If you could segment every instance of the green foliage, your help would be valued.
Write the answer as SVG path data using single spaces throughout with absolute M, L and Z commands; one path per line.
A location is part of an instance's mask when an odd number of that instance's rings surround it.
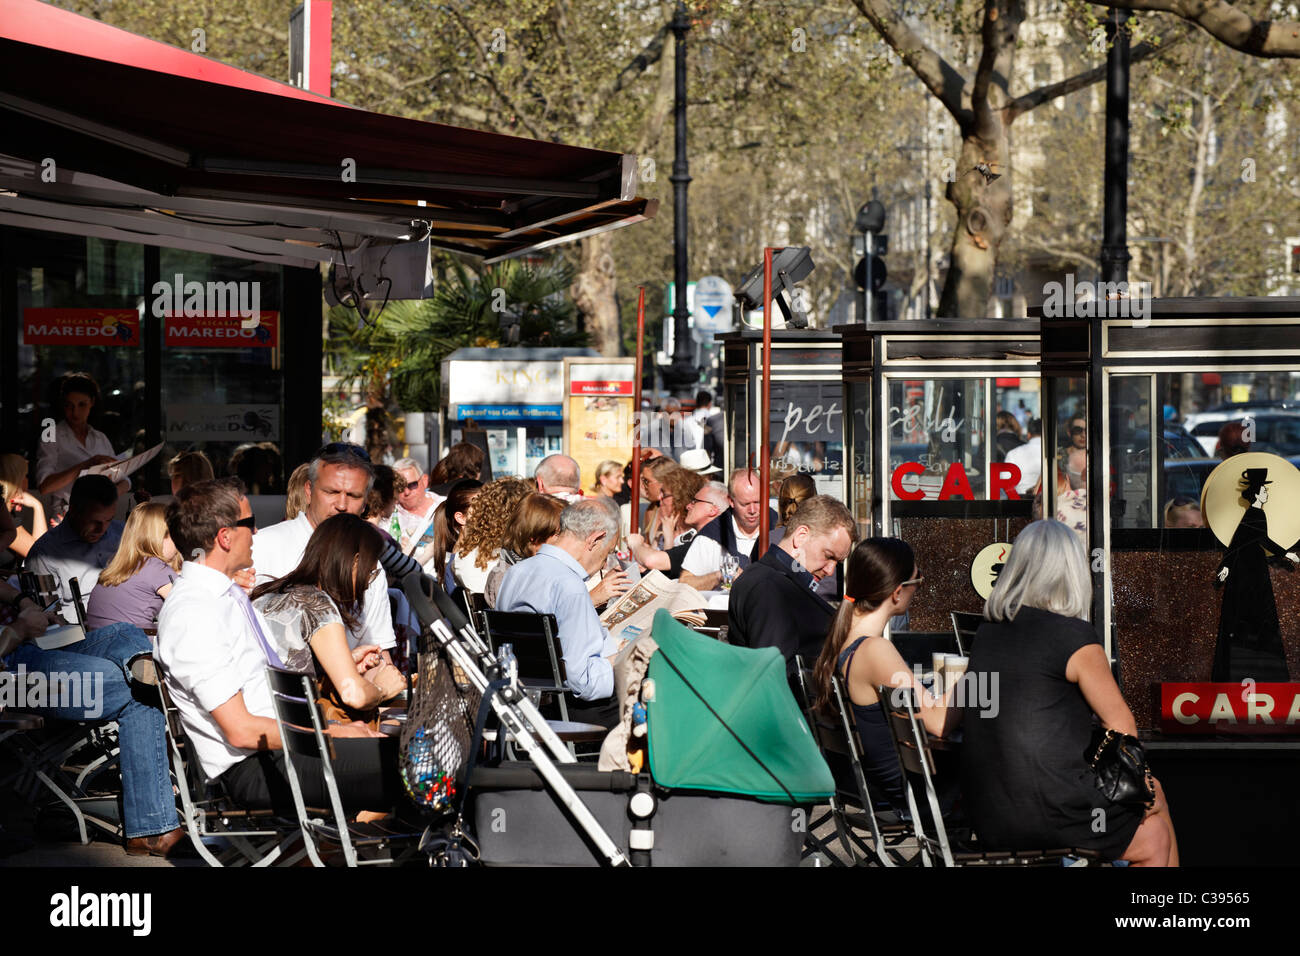
M 489 266 L 470 266 L 449 255 L 438 258 L 440 277 L 429 300 L 391 302 L 380 312 L 372 305 L 364 323 L 353 310 L 341 306 L 330 310 L 326 355 L 345 388 L 360 384 L 369 404 L 394 404 L 408 410 L 427 410 L 441 407 L 441 362 L 455 350 L 464 347 L 497 347 L 510 344 L 526 347 L 570 347 L 586 345 L 587 335 L 577 328 L 576 309 L 566 293 L 573 280 L 572 269 L 559 258 L 537 265 L 512 259 Z M 504 341 L 502 318 L 518 324 L 517 342 Z

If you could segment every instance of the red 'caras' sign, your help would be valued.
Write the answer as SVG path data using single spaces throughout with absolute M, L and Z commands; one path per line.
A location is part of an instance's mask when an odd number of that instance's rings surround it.
M 1017 500 L 1021 497 L 1015 490 L 1021 479 L 1021 472 L 1018 466 L 1012 463 L 994 462 L 991 466 L 990 489 L 990 500 L 997 500 L 1005 490 L 1009 499 Z M 975 494 L 964 468 L 960 462 L 954 462 L 948 469 L 938 497 L 940 501 L 957 499 L 975 501 Z M 903 486 L 902 479 L 909 474 L 922 475 L 928 470 L 919 462 L 904 462 L 895 468 L 891 477 L 891 485 L 896 496 L 901 500 L 924 500 L 925 492 L 919 488 L 909 491 Z
M 23 312 L 22 342 L 27 345 L 87 345 L 129 347 L 138 347 L 140 342 L 140 321 L 137 309 L 67 308 L 25 308 Z
M 1161 683 L 1161 727 L 1167 734 L 1219 733 L 1259 734 L 1276 733 L 1300 733 L 1300 683 L 1257 683 L 1246 681 L 1234 683 Z
M 184 348 L 243 348 L 258 347 L 273 348 L 278 347 L 278 311 L 259 311 L 257 326 L 243 329 L 244 320 L 238 315 L 227 316 L 211 315 L 165 315 L 165 343 L 167 347 Z
M 603 395 L 630 396 L 634 395 L 633 381 L 584 381 L 572 380 L 570 395 Z

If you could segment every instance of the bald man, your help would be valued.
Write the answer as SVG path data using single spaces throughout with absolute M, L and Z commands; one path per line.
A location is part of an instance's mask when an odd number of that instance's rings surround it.
M 539 464 L 535 473 L 537 489 L 540 493 L 548 494 L 572 503 L 583 498 L 579 465 L 572 457 L 556 454 L 544 458 Z

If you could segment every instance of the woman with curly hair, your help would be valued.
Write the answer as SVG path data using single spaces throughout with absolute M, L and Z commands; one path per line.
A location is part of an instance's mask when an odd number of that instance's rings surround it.
M 457 541 L 453 572 L 459 585 L 472 593 L 481 594 L 485 591 L 488 576 L 499 558 L 501 549 L 505 546 L 519 504 L 527 495 L 536 491 L 532 482 L 511 477 L 496 480 L 485 485 L 471 504 L 466 524 Z
M 681 467 L 667 470 L 660 479 L 662 491 L 660 499 L 660 526 L 664 532 L 666 542 L 668 546 L 675 545 L 682 534 L 689 530 L 686 520 L 686 512 L 694 499 L 708 481 L 704 476 L 696 472 Z

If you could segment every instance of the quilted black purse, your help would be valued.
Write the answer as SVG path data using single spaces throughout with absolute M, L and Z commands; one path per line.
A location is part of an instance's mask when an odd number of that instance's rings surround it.
M 1155 801 L 1154 783 L 1143 746 L 1137 738 L 1108 728 L 1084 755 L 1096 775 L 1096 787 L 1112 804 L 1152 807 Z

